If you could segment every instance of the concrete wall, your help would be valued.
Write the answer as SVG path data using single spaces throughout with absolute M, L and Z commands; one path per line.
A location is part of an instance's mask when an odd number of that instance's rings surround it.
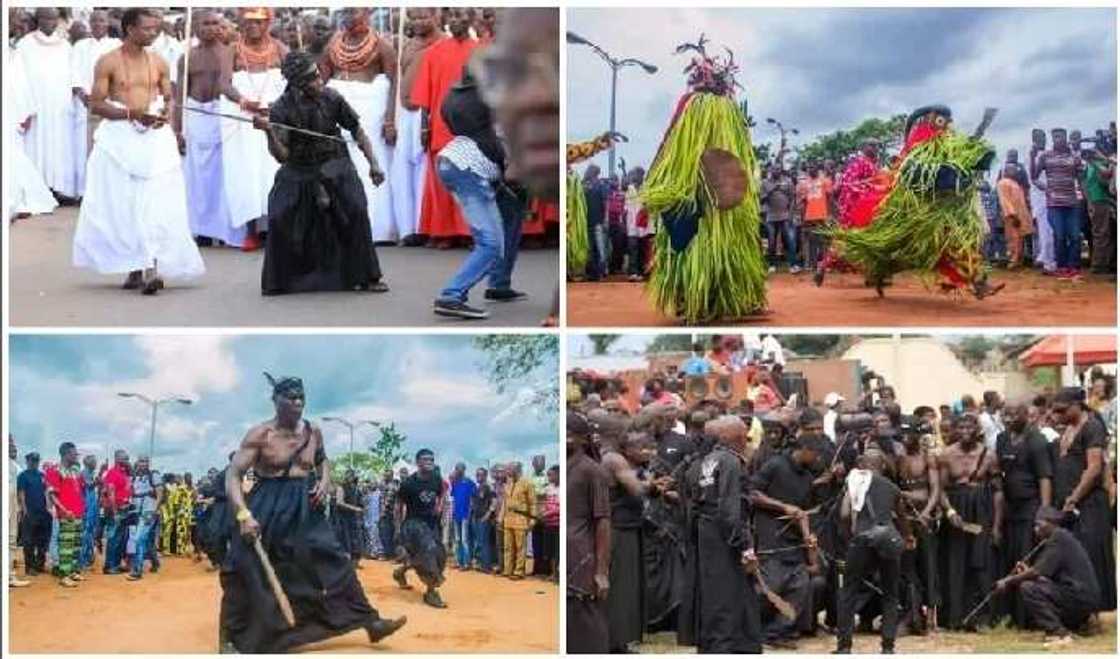
M 903 411 L 908 412 L 918 405 L 937 406 L 944 403 L 950 403 L 965 394 L 971 394 L 979 401 L 983 392 L 989 389 L 1003 393 L 1011 386 L 1005 374 L 984 374 L 983 378 L 967 370 L 949 348 L 936 339 L 928 337 L 866 338 L 845 352 L 844 359 L 857 359 L 866 367 L 883 376 L 887 384 L 894 387 Z

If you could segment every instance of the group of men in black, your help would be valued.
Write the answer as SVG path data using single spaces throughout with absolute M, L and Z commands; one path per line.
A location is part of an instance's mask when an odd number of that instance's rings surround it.
M 933 408 L 921 407 L 908 416 L 889 400 L 839 414 L 830 439 L 817 409 L 783 410 L 755 419 L 746 405 L 729 409 L 723 401 L 703 400 L 686 409 L 671 405 L 649 405 L 631 418 L 617 411 L 569 409 L 567 424 L 568 652 L 634 652 L 646 633 L 675 631 L 677 644 L 703 652 L 760 653 L 764 647 L 793 649 L 800 638 L 834 633 L 837 653 L 851 653 L 854 631 L 872 632 L 877 619 L 883 653 L 893 653 L 897 636 L 943 630 L 972 631 L 1005 620 L 1016 628 L 1043 631 L 1046 649 L 1070 644 L 1074 634 L 1094 633 L 1097 612 L 1116 609 L 1114 545 L 1115 476 L 1106 451 L 1109 434 L 1101 416 L 1085 405 L 1082 389 L 1070 388 L 1004 409 L 1005 428 L 992 448 L 985 444 L 978 415 L 967 412 L 940 418 Z

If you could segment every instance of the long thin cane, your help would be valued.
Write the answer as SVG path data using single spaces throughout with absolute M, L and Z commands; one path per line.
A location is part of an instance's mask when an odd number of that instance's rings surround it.
M 180 86 L 180 130 L 186 144 L 187 136 L 187 123 L 184 111 L 186 107 L 187 103 L 189 84 L 189 63 L 192 46 L 192 34 L 193 30 L 192 15 L 192 9 L 189 3 L 186 8 L 185 25 L 185 45 L 183 59 L 183 69 L 181 77 L 178 82 Z
M 980 612 L 990 601 L 997 591 L 996 588 L 992 588 L 982 601 L 975 607 L 970 612 L 961 622 L 962 627 L 967 625 L 970 619 Z M 1036 553 L 1040 549 L 1047 543 L 1047 539 L 1038 543 L 1022 558 L 1017 562 L 1027 563 Z
M 283 590 L 259 537 L 254 539 L 254 548 L 258 557 L 261 562 L 271 589 L 276 598 L 282 613 L 289 627 L 295 627 L 295 617 L 289 600 Z

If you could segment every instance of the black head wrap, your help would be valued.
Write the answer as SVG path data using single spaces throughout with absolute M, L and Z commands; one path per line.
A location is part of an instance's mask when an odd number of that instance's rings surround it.
M 298 394 L 302 395 L 304 391 L 302 379 L 295 377 L 287 376 L 276 378 L 265 371 L 264 375 L 273 388 L 273 396 L 281 395 L 279 396 L 289 397 L 293 394 Z
M 289 84 L 300 85 L 313 78 L 318 74 L 318 66 L 315 58 L 309 53 L 302 51 L 291 51 L 284 57 L 281 67 L 282 76 Z

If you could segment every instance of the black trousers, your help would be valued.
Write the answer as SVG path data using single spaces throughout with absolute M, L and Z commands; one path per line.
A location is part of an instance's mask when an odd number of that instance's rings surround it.
M 52 531 L 52 518 L 47 514 L 25 514 L 22 521 L 22 536 L 25 570 L 43 571 L 45 567 L 45 560 L 49 545 Z
M 879 577 L 879 586 L 882 591 L 882 615 L 881 636 L 883 649 L 894 648 L 898 619 L 898 588 L 902 547 L 901 537 L 896 532 L 875 538 L 865 534 L 857 535 L 851 541 L 848 547 L 838 610 L 838 647 L 851 648 L 857 597 L 864 579 L 878 571 Z
M 396 557 L 396 551 L 395 524 L 391 515 L 383 515 L 378 522 L 378 530 L 382 547 L 383 556 L 391 558 Z
M 784 562 L 782 556 L 775 556 L 763 561 L 760 566 L 768 587 L 775 593 L 795 607 L 799 614 L 811 607 L 811 581 L 805 564 L 799 561 Z M 780 613 L 764 598 L 760 598 L 761 616 L 764 640 L 768 643 L 778 640 L 797 640 L 800 619 L 789 620 Z
M 1092 612 L 1092 607 L 1085 606 L 1076 600 L 1065 588 L 1045 577 L 1040 577 L 1019 584 L 1019 591 L 1031 621 L 1036 626 L 1049 634 L 1063 634 L 1070 630 L 1078 629 L 1085 624 Z
M 567 600 L 567 622 L 566 626 L 567 650 L 568 654 L 605 654 L 609 652 L 609 640 L 607 606 L 605 601 L 589 598 L 580 598 L 569 596 Z

